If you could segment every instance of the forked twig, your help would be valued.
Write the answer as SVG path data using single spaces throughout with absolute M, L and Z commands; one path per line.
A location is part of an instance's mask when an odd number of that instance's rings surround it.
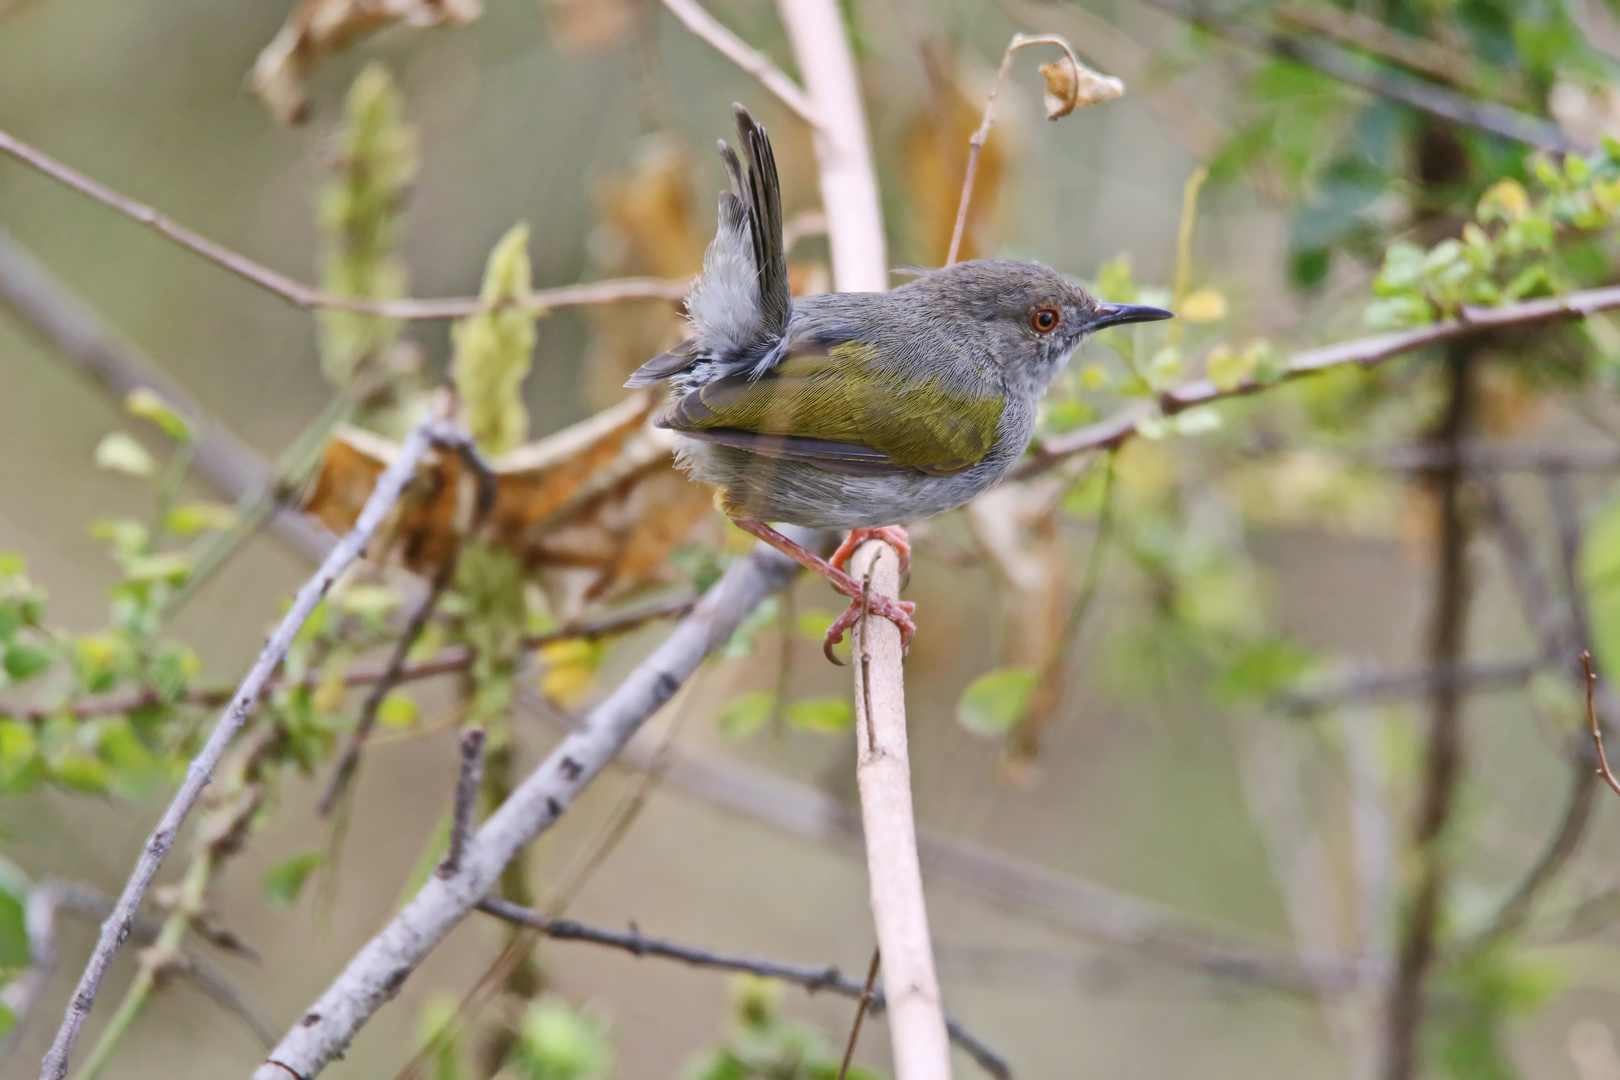
M 1620 795 L 1620 783 L 1614 775 L 1607 761 L 1600 724 L 1597 719 L 1594 703 L 1594 695 L 1597 676 L 1593 669 L 1590 651 L 1583 651 L 1579 658 L 1585 676 L 1586 688 L 1585 700 L 1589 727 L 1598 758 L 1599 765 L 1597 770 L 1611 789 Z
M 177 223 L 155 209 L 111 189 L 6 132 L 0 130 L 0 153 L 8 154 L 74 190 L 150 228 L 184 248 L 302 308 L 328 308 L 402 320 L 437 320 L 458 318 L 489 309 L 491 305 L 476 297 L 443 299 L 377 299 L 337 295 L 300 282 L 252 260 Z M 587 283 L 531 292 L 521 304 L 530 311 L 641 300 L 680 301 L 689 290 L 690 282 L 648 278 L 636 278 Z
M 350 532 L 333 548 L 314 575 L 305 583 L 226 708 L 209 739 L 189 765 L 185 779 L 143 849 L 130 878 L 101 929 L 100 937 L 68 1006 L 64 1019 L 42 1068 L 42 1080 L 59 1080 L 66 1076 L 70 1055 L 113 957 L 128 936 L 141 899 L 171 847 L 186 817 L 210 780 L 231 741 L 250 716 L 297 633 L 345 568 L 360 556 L 404 492 L 433 437 L 434 422 L 423 423 L 410 433 L 396 458 L 381 475 Z

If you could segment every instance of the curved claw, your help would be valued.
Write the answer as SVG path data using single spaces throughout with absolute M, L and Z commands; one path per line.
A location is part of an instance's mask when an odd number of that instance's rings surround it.
M 915 610 L 915 604 L 907 601 L 894 600 L 882 595 L 867 596 L 865 607 L 873 614 L 886 618 L 895 623 L 901 634 L 902 655 L 908 654 L 910 642 L 916 631 L 915 622 L 911 617 Z M 839 659 L 833 651 L 834 646 L 841 642 L 845 631 L 851 628 L 863 615 L 863 600 L 855 599 L 829 627 L 824 638 L 824 654 L 831 663 L 845 667 L 845 662 Z

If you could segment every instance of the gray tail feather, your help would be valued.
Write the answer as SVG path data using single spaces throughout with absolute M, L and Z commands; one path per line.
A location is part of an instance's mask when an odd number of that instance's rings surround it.
M 688 339 L 670 350 L 657 356 L 638 367 L 624 383 L 626 388 L 639 388 L 664 380 L 694 365 L 701 357 L 696 353 L 694 339 Z

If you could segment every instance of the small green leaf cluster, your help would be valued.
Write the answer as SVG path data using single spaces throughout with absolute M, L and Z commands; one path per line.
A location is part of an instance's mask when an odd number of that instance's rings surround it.
M 1465 305 L 1495 306 L 1538 296 L 1556 294 L 1578 286 L 1577 267 L 1560 257 L 1560 246 L 1611 230 L 1620 211 L 1620 141 L 1606 138 L 1601 152 L 1589 157 L 1570 155 L 1560 165 L 1540 154 L 1530 159 L 1530 171 L 1539 187 L 1534 197 L 1516 178 L 1502 178 L 1485 191 L 1475 209 L 1475 219 L 1464 226 L 1459 237 L 1446 239 L 1426 249 L 1405 241 L 1390 244 L 1373 286 L 1376 299 L 1366 308 L 1366 322 L 1378 329 L 1400 329 L 1457 317 Z
M 840 1058 L 831 1052 L 821 1032 L 784 1020 L 780 1014 L 781 986 L 775 982 L 745 975 L 732 981 L 730 1027 L 724 1042 L 693 1059 L 682 1071 L 680 1080 L 835 1080 L 839 1076 Z M 846 1080 L 881 1080 L 881 1075 L 853 1063 L 846 1074 Z

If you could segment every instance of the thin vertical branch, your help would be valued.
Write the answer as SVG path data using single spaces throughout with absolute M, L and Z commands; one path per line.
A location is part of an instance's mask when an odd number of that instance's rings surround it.
M 870 896 L 889 1014 L 896 1080 L 944 1080 L 950 1076 L 949 1050 L 922 885 L 911 794 L 902 667 L 900 630 L 887 619 L 867 615 L 857 622 L 851 648 L 855 682 L 857 773 L 870 884 Z M 893 548 L 879 540 L 861 545 L 851 561 L 852 570 L 877 596 L 899 596 L 899 558 Z
M 856 68 L 838 0 L 777 0 L 817 122 L 814 131 L 822 204 L 826 212 L 834 285 L 841 292 L 881 292 L 887 288 L 887 255 L 880 200 Z
M 130 879 L 101 929 L 100 938 L 74 993 L 61 1026 L 42 1067 L 41 1080 L 59 1080 L 66 1076 L 70 1055 L 113 957 L 129 934 L 139 904 L 172 845 L 186 817 L 206 787 L 230 743 L 252 713 L 272 675 L 283 660 L 295 636 L 346 567 L 360 557 L 402 495 L 430 443 L 433 425 L 430 421 L 412 430 L 397 457 L 379 478 L 352 530 L 333 548 L 315 574 L 304 585 L 225 710 L 208 741 L 191 762 L 183 782 L 143 849 Z
M 1386 1080 L 1410 1080 L 1415 1075 L 1417 1046 L 1426 1000 L 1426 982 L 1435 961 L 1449 866 L 1445 842 L 1463 766 L 1462 707 L 1464 696 L 1459 686 L 1442 681 L 1430 696 L 1430 724 L 1413 832 L 1417 871 L 1399 934 L 1396 960 L 1385 1001 L 1383 1074 Z M 1429 658 L 1434 666 L 1448 668 L 1460 662 L 1464 655 L 1470 584 L 1467 557 L 1470 530 L 1463 504 L 1465 470 L 1458 449 L 1467 428 L 1472 405 L 1470 347 L 1457 345 L 1448 353 L 1449 401 L 1436 441 L 1451 452 L 1447 463 L 1434 470 L 1433 479 L 1439 502 L 1439 546 Z

